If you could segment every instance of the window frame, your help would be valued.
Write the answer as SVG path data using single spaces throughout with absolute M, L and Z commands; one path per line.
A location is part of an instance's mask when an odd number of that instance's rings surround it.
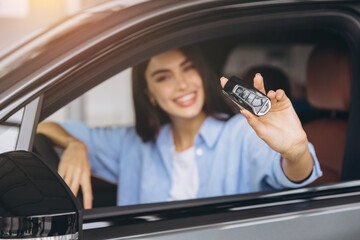
M 267 208 L 271 209 L 276 208 L 277 204 L 282 207 L 287 206 L 291 209 L 297 209 L 300 211 L 310 211 L 312 207 L 309 199 L 326 197 L 333 200 L 348 193 L 350 199 L 344 200 L 352 202 L 352 194 L 357 195 L 359 181 L 352 181 L 343 183 L 330 185 L 325 187 L 307 187 L 299 189 L 301 194 L 291 194 L 291 190 L 276 191 L 275 193 L 283 193 L 282 197 L 275 199 L 266 199 L 264 192 L 251 194 L 244 194 L 211 198 L 181 201 L 174 203 L 165 203 L 147 204 L 132 206 L 125 206 L 104 208 L 88 210 L 84 211 L 84 227 L 91 223 L 105 222 L 108 224 L 105 228 L 100 227 L 102 234 L 108 233 L 110 238 L 114 232 L 117 232 L 116 236 L 125 236 L 134 232 L 131 231 L 139 232 L 138 228 L 144 224 L 149 224 L 149 221 L 145 220 L 141 223 L 135 223 L 136 229 L 132 230 L 127 224 L 132 221 L 137 222 L 139 217 L 147 216 L 151 217 L 162 212 L 171 215 L 181 211 L 185 215 L 194 213 L 195 217 L 198 221 L 191 221 L 187 224 L 182 220 L 171 217 L 165 221 L 171 220 L 176 222 L 176 227 L 171 227 L 162 226 L 161 223 L 151 223 L 151 229 L 144 228 L 143 233 L 150 233 L 156 231 L 170 231 L 171 229 L 186 228 L 211 224 L 218 224 L 224 221 L 234 221 L 242 218 L 233 216 L 227 219 L 224 214 L 222 219 L 217 221 L 208 217 L 212 207 L 217 209 L 227 205 L 245 203 L 242 206 L 245 219 L 254 218 L 246 209 L 255 209 L 256 214 Z M 301 18 L 311 22 L 312 15 L 314 19 L 322 21 L 320 25 L 334 24 L 338 27 L 351 27 L 347 21 L 341 18 L 346 16 L 333 12 L 322 13 L 324 16 L 317 16 L 317 10 L 310 13 L 306 11 L 305 15 L 299 14 Z M 351 39 L 349 35 L 342 35 L 349 46 L 355 52 L 359 51 L 357 44 Z M 352 90 L 351 102 L 359 100 L 354 100 L 354 96 L 359 93 L 358 88 L 358 84 L 354 84 Z M 354 113 L 349 117 L 349 127 L 348 132 L 351 132 L 354 126 L 353 121 Z M 87 228 L 84 231 L 84 236 L 88 236 L 95 229 Z M 274 215 L 292 212 L 293 210 L 288 209 L 284 211 L 279 211 Z M 207 213 L 203 215 L 196 215 L 196 211 L 203 211 L 204 208 Z M 298 26 L 296 21 L 301 21 L 293 15 L 290 17 L 295 21 L 294 25 Z M 356 82 L 356 73 L 359 69 L 354 69 L 354 73 L 353 82 Z M 353 54 L 353 63 L 356 64 L 357 58 Z M 350 111 L 353 112 L 355 104 L 352 104 Z M 352 189 L 348 185 L 354 184 L 357 186 Z M 286 25 L 290 28 L 291 24 L 281 24 Z M 256 202 L 259 198 L 264 201 Z M 305 207 L 303 205 L 304 201 L 307 203 Z M 331 206 L 339 205 L 338 202 Z M 322 203 L 328 207 L 328 203 Z M 348 136 L 347 143 L 350 141 Z M 358 35 L 355 37 L 360 39 Z M 162 49 L 155 52 L 160 52 Z M 270 21 L 268 19 L 263 21 Z M 117 233 L 122 232 L 122 234 Z
M 38 117 L 32 117 L 34 125 L 54 111 L 72 100 L 77 96 L 118 72 L 164 50 L 196 42 L 207 39 L 235 34 L 233 30 L 236 24 L 246 26 L 237 30 L 237 34 L 255 31 L 260 31 L 273 24 L 279 28 L 302 27 L 304 22 L 313 26 L 340 30 L 352 51 L 354 66 L 359 62 L 360 50 L 360 22 L 358 14 L 349 7 L 336 7 L 345 5 L 313 3 L 297 4 L 275 4 L 250 6 L 245 4 L 239 4 L 209 7 L 206 13 L 197 8 L 197 13 L 209 17 L 208 22 L 198 22 L 191 26 L 185 24 L 175 32 L 170 30 L 171 20 L 153 28 L 146 25 L 142 31 L 130 29 L 135 41 L 130 43 L 123 39 L 124 32 L 114 32 L 112 36 L 95 46 L 89 46 L 86 51 L 73 58 L 69 58 L 62 64 L 67 67 L 65 71 L 59 72 L 59 69 L 50 69 L 47 73 L 45 81 L 49 83 L 45 88 L 40 86 L 14 108 L 6 114 L 4 118 L 43 94 L 44 99 L 38 103 L 42 110 Z M 126 229 L 119 219 L 129 219 L 134 216 L 163 211 L 176 215 L 177 211 L 189 209 L 190 211 L 204 213 L 206 218 L 206 214 L 212 206 L 218 209 L 225 209 L 226 204 L 234 203 L 246 207 L 252 206 L 257 214 L 261 214 L 262 204 L 273 203 L 281 203 L 286 206 L 286 201 L 291 201 L 296 199 L 308 201 L 309 205 L 303 207 L 300 202 L 293 202 L 289 203 L 293 208 L 300 207 L 300 211 L 308 210 L 312 198 L 326 196 L 330 199 L 336 195 L 355 193 L 355 196 L 344 197 L 343 201 L 358 202 L 357 193 L 360 189 L 360 181 L 353 181 L 328 186 L 301 188 L 300 194 L 296 193 L 291 194 L 290 190 L 277 191 L 282 197 L 268 198 L 264 197 L 264 193 L 260 193 L 240 195 L 166 203 L 138 205 L 134 206 L 101 208 L 84 211 L 84 224 L 110 219 L 116 225 L 96 228 L 84 232 L 90 235 L 95 229 L 99 229 L 110 236 L 126 236 L 126 231 L 119 234 L 118 229 Z M 359 69 L 354 68 L 348 131 L 344 162 L 349 166 L 355 166 L 354 159 L 360 159 L 360 150 L 354 151 L 360 131 L 358 124 L 360 120 L 360 111 L 356 108 L 360 103 Z M 242 16 L 225 19 L 217 19 L 222 11 L 226 12 L 229 7 L 233 7 L 231 14 L 237 14 Z M 167 224 L 159 224 L 159 228 L 144 228 L 144 233 L 148 232 L 170 230 L 172 226 L 163 226 Z M 154 41 L 135 49 L 131 48 L 153 36 Z M 170 31 L 169 36 L 159 36 L 162 31 Z M 240 217 L 233 215 L 225 220 L 232 221 Z M 246 214 L 249 209 L 244 209 L 245 216 L 250 219 L 250 213 Z M 335 206 L 335 203 L 324 203 L 324 206 Z M 292 212 L 291 208 L 283 210 L 283 213 Z M 199 221 L 198 224 L 203 225 L 212 223 Z M 204 27 L 200 31 L 196 31 L 195 27 Z M 190 227 L 186 220 L 183 227 Z M 111 66 L 101 66 L 105 62 Z M 58 103 L 55 99 L 64 99 Z M 109 41 L 114 43 L 109 47 Z M 208 220 L 217 223 L 215 219 Z M 85 60 L 87 59 L 94 59 L 97 61 Z M 282 211 L 273 213 L 277 215 Z M 284 16 L 289 21 L 284 21 Z M 221 28 L 221 32 L 215 30 Z M 105 53 L 100 49 L 106 49 Z M 78 82 L 72 82 L 78 78 Z M 58 90 L 62 89 L 59 95 Z

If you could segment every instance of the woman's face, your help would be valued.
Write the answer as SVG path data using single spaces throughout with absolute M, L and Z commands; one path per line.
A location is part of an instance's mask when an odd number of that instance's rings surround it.
M 158 55 L 152 58 L 151 59 L 145 72 L 148 89 L 148 93 L 151 100 L 157 104 L 169 115 L 172 120 L 175 118 L 189 119 L 198 116 L 202 111 L 204 103 L 204 92 L 202 79 L 198 71 L 190 60 L 179 50 L 175 49 Z

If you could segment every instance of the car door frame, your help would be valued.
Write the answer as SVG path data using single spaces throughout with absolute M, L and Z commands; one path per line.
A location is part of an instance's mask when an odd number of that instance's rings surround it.
M 175 46 L 180 46 L 212 38 L 234 34 L 232 24 L 242 24 L 247 26 L 237 30 L 237 34 L 254 31 L 255 26 L 258 32 L 274 24 L 278 27 L 302 27 L 304 21 L 319 27 L 334 27 L 341 28 L 344 33 L 344 37 L 352 50 L 354 66 L 359 62 L 360 50 L 360 27 L 359 13 L 349 4 L 339 4 L 331 1 L 326 3 L 314 2 L 285 3 L 281 1 L 242 3 L 229 2 L 223 5 L 215 0 L 207 4 L 195 0 L 194 5 L 186 1 L 187 7 L 173 3 L 173 9 L 159 13 L 155 17 L 153 12 L 151 18 L 165 20 L 158 27 L 145 22 L 148 18 L 141 16 L 132 20 L 134 24 L 128 23 L 123 25 L 123 31 L 107 32 L 107 36 L 100 36 L 97 43 L 86 46 L 75 56 L 63 56 L 63 61 L 58 68 L 47 68 L 41 69 L 43 74 L 35 77 L 29 85 L 20 89 L 13 88 L 8 91 L 10 97 L 0 99 L 1 109 L 9 108 L 0 114 L 2 122 L 22 107 L 27 106 L 32 110 L 31 116 L 27 119 L 34 123 L 30 135 L 33 136 L 35 124 L 75 97 L 98 84 L 104 79 L 155 54 Z M 86 237 L 95 237 L 94 232 L 102 233 L 109 237 L 127 236 L 137 234 L 153 234 L 154 228 L 158 232 L 174 230 L 165 224 L 173 221 L 184 230 L 189 229 L 189 225 L 182 225 L 174 220 L 168 219 L 164 222 L 151 221 L 137 218 L 132 223 L 131 216 L 153 215 L 158 211 L 165 214 L 186 212 L 187 206 L 191 212 L 209 212 L 212 206 L 227 210 L 222 205 L 227 204 L 232 208 L 239 205 L 243 208 L 241 213 L 249 219 L 257 217 L 250 217 L 251 209 L 260 215 L 267 211 L 276 211 L 272 218 L 290 212 L 307 214 L 308 206 L 302 206 L 304 198 L 310 206 L 313 197 L 324 197 L 322 204 L 316 205 L 315 210 L 324 209 L 335 206 L 335 202 L 329 203 L 325 201 L 335 199 L 345 201 L 344 206 L 358 202 L 359 181 L 355 181 L 337 185 L 333 185 L 321 188 L 313 187 L 301 189 L 293 195 L 287 189 L 281 198 L 275 198 L 271 197 L 264 202 L 254 202 L 254 199 L 263 198 L 264 193 L 232 196 L 180 202 L 143 205 L 132 207 L 117 207 L 84 211 L 84 224 L 97 223 L 98 227 L 83 231 Z M 346 168 L 360 167 L 354 160 L 360 159 L 360 150 L 354 151 L 360 131 L 356 123 L 360 122 L 359 106 L 360 100 L 359 70 L 354 67 L 348 133 L 344 160 Z M 238 21 L 232 18 L 215 21 L 225 10 L 234 11 L 230 14 L 239 14 Z M 208 16 L 208 21 L 193 23 L 191 27 L 185 20 L 189 21 L 200 16 Z M 225 212 L 221 221 L 231 222 L 239 220 L 238 215 L 227 218 Z M 211 226 L 211 222 L 194 221 L 189 224 L 201 226 Z M 176 31 L 169 28 L 176 21 L 183 22 L 183 28 L 178 27 Z M 140 47 L 129 51 L 145 39 L 154 39 Z M 23 148 L 31 149 L 31 136 L 27 144 L 22 144 Z M 285 208 L 283 212 L 275 210 L 279 207 L 276 202 Z M 161 32 L 173 31 L 168 36 L 161 36 Z M 129 39 L 123 37 L 129 33 L 133 38 L 130 44 Z M 105 66 L 99 67 L 103 62 L 110 63 L 110 68 Z M 81 78 L 78 83 L 73 83 L 73 79 L 78 79 L 81 74 Z M 64 98 L 61 102 L 55 104 L 55 99 Z M 113 222 L 105 226 L 98 223 L 102 222 Z M 155 228 L 153 224 L 158 224 L 163 228 Z M 29 104 L 34 104 L 38 107 L 30 108 Z M 201 217 L 205 219 L 209 217 L 206 213 Z M 63 66 L 68 66 L 65 70 L 59 71 Z M 201 27 L 201 31 L 196 31 L 195 27 Z M 276 204 L 267 207 L 262 204 Z M 137 27 L 144 28 L 140 31 L 136 31 Z M 21 96 L 21 101 L 13 101 Z M 135 229 L 127 233 L 125 229 L 131 229 Z M 126 224 L 118 219 L 125 219 Z M 360 178 L 353 175 L 351 179 Z M 289 202 L 297 199 L 301 201 L 295 202 Z M 289 22 L 283 21 L 284 16 Z M 222 29 L 221 33 L 215 29 Z M 173 19 L 168 19 L 171 14 Z M 96 75 L 95 70 L 100 70 Z M 213 224 L 219 223 L 214 220 Z M 61 89 L 61 94 L 57 93 Z M 190 8 L 193 12 L 189 13 Z

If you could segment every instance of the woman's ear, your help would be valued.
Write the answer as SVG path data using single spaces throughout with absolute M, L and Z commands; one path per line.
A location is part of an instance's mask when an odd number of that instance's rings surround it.
M 145 93 L 148 97 L 150 101 L 153 106 L 156 106 L 157 104 L 155 99 L 147 89 L 144 90 Z
M 152 103 L 153 106 L 156 106 L 157 104 L 155 98 L 154 98 L 150 96 L 149 98 L 151 103 Z

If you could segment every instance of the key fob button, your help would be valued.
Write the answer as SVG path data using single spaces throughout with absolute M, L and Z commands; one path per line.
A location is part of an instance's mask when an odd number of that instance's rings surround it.
M 244 90 L 243 94 L 242 92 L 242 97 L 244 100 L 249 96 L 250 92 L 248 90 Z
M 240 95 L 242 93 L 243 89 L 239 88 L 237 88 L 236 91 L 236 93 Z
M 254 100 L 255 96 L 254 94 L 250 94 L 246 101 L 246 103 L 247 101 L 250 105 L 253 100 Z
M 259 98 L 255 98 L 252 103 L 253 106 L 257 107 L 262 105 L 262 100 Z

